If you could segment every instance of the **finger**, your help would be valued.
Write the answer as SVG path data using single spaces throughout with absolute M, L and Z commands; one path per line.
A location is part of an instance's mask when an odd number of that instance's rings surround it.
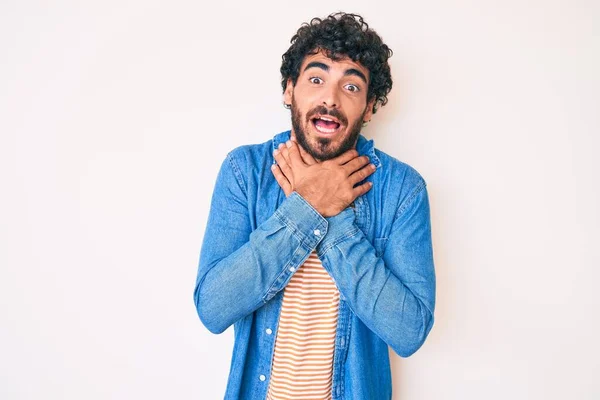
M 284 157 L 282 153 L 282 151 L 276 150 L 274 153 L 274 158 L 282 172 L 288 180 L 291 180 L 293 176 L 293 173 L 290 165 Z
M 358 153 L 355 149 L 351 149 L 347 151 L 336 157 L 331 160 L 335 162 L 339 165 L 342 165 L 357 157 L 358 157 Z
M 348 162 L 341 167 L 347 172 L 348 176 L 357 171 L 369 163 L 369 157 L 367 156 L 361 156 L 353 159 Z
M 303 160 L 300 154 L 299 147 L 297 143 L 290 140 L 286 142 L 286 144 L 289 154 L 289 158 L 292 165 L 297 166 L 306 165 L 306 164 Z
M 278 147 L 277 152 L 279 152 L 281 157 L 283 157 L 283 161 L 284 160 L 289 163 L 288 156 L 287 158 L 287 153 L 286 151 L 284 155 L 284 150 L 286 150 L 286 148 L 285 143 L 280 143 Z
M 291 194 L 291 185 L 287 178 L 284 175 L 281 170 L 279 166 L 275 164 L 271 165 L 271 170 L 276 180 L 286 195 L 287 196 L 290 192 Z
M 369 164 L 364 167 L 353 173 L 348 178 L 351 184 L 354 185 L 362 181 L 375 172 L 376 168 L 373 164 Z
M 372 188 L 373 184 L 371 182 L 367 182 L 354 188 L 353 189 L 352 191 L 354 198 L 353 200 L 359 197 L 360 196 L 365 194 Z
M 292 164 L 292 162 L 291 162 L 288 148 L 284 145 L 281 149 L 280 151 L 286 163 L 291 166 Z

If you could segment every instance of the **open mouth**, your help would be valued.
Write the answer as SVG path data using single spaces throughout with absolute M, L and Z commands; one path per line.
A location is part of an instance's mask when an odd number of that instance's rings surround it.
M 335 118 L 331 118 L 327 116 L 317 116 L 319 117 L 312 118 L 311 121 L 315 127 L 317 131 L 326 134 L 332 134 L 336 132 L 342 126 Z

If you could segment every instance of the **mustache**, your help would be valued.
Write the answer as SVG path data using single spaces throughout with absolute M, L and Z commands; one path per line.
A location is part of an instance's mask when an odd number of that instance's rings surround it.
M 347 119 L 339 110 L 335 109 L 330 110 L 324 106 L 321 105 L 316 107 L 310 111 L 307 115 L 307 119 L 310 120 L 315 115 L 328 115 L 333 117 L 339 120 L 342 124 L 347 125 Z

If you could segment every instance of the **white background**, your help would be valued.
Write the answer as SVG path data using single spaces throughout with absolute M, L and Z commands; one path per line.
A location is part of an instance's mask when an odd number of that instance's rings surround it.
M 599 218 L 600 5 L 594 1 L 523 1 L 326 2 L 214 2 L 209 7 L 198 1 L 10 1 L 0 4 L 0 399 L 219 399 L 224 395 L 233 341 L 233 328 L 220 335 L 210 334 L 198 320 L 192 298 L 200 247 L 216 172 L 226 153 L 238 145 L 263 142 L 289 127 L 289 112 L 282 107 L 279 67 L 292 35 L 303 21 L 338 10 L 361 13 L 395 52 L 391 60 L 394 85 L 389 101 L 364 132 L 381 149 L 415 167 L 426 179 L 430 196 L 438 287 L 435 325 L 425 345 L 409 359 L 392 355 L 395 400 L 479 399 L 600 399 Z

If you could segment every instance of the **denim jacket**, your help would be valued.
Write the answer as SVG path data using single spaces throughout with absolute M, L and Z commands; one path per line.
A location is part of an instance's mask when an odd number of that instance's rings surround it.
M 211 333 L 220 334 L 233 324 L 235 338 L 225 399 L 264 400 L 267 393 L 284 287 L 314 249 L 339 290 L 340 298 L 333 362 L 332 399 L 390 399 L 392 387 L 388 345 L 400 356 L 408 357 L 422 346 L 433 325 L 436 287 L 431 236 L 430 212 L 426 183 L 415 169 L 375 148 L 372 141 L 359 135 L 356 148 L 360 155 L 367 155 L 377 170 L 368 178 L 373 184 L 371 189 L 338 215 L 324 218 L 296 192 L 286 197 L 269 168 L 274 163 L 273 150 L 291 137 L 289 130 L 264 143 L 237 147 L 228 154 L 218 173 L 199 259 L 198 272 L 193 296 L 200 320 Z

